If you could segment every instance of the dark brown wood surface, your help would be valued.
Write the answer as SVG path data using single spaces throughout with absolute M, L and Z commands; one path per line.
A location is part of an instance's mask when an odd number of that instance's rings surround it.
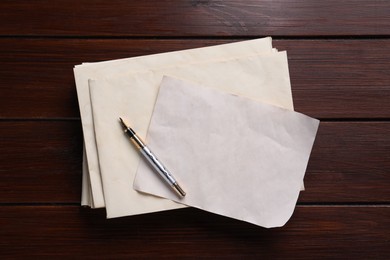
M 0 258 L 5 259 L 34 257 L 43 258 L 171 258 L 188 257 L 277 259 L 286 258 L 390 259 L 390 2 L 386 1 L 121 1 L 73 1 L 0 1 Z M 280 50 L 287 49 L 295 110 L 322 120 L 305 177 L 306 191 L 301 194 L 296 211 L 285 227 L 274 229 L 265 229 L 246 223 L 194 209 L 186 209 L 107 220 L 103 209 L 93 210 L 80 207 L 82 146 L 82 132 L 72 67 L 80 63 L 129 57 L 212 45 L 267 36 L 274 36 L 273 45 Z

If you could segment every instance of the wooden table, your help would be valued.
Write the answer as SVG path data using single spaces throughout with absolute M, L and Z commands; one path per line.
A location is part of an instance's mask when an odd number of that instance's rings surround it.
M 124 258 L 190 257 L 235 258 L 339 258 L 390 259 L 390 1 L 291 1 L 287 0 L 261 1 L 74 1 L 0 1 L 0 255 L 2 259 L 27 257 Z M 72 69 L 74 65 L 87 61 L 98 61 L 171 51 L 263 37 L 272 35 L 275 48 L 288 51 L 293 97 L 296 110 L 322 120 L 305 178 L 306 191 L 301 194 L 294 215 L 284 228 L 266 229 L 195 209 L 187 209 L 107 220 L 104 210 L 90 210 L 79 206 L 81 186 L 82 135 L 78 104 Z

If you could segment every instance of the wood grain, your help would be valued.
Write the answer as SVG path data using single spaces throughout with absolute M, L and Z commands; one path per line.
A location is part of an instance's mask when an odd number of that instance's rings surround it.
M 0 35 L 49 36 L 57 35 L 66 36 L 173 36 L 248 36 L 261 35 L 284 36 L 383 35 L 390 35 L 390 4 L 386 1 L 375 1 L 375 5 L 370 1 L 357 0 L 353 1 L 335 1 L 274 0 L 260 1 L 253 0 L 243 1 L 212 1 L 207 0 L 179 1 L 145 1 L 141 4 L 137 1 L 120 0 L 106 1 L 69 1 L 63 0 L 50 3 L 44 0 L 34 1 L 33 6 L 27 1 L 0 1 L 0 14 Z
M 144 55 L 231 42 L 233 40 L 145 40 L 45 39 L 0 39 L 0 67 L 0 118 L 48 118 L 79 117 L 77 97 L 73 76 L 73 66 L 86 61 L 97 61 Z M 288 51 L 289 63 L 294 102 L 296 110 L 317 118 L 390 118 L 390 74 L 388 70 L 390 63 L 390 40 L 275 40 L 274 45 L 279 49 Z M 35 109 L 26 109 L 31 107 Z
M 327 206 L 317 207 L 299 206 L 285 227 L 277 229 L 266 229 L 242 222 L 194 209 L 184 209 L 116 219 L 106 220 L 102 210 L 97 211 L 68 206 L 9 206 L 0 208 L 0 235 L 2 239 L 0 243 L 0 252 L 3 257 L 8 258 L 17 255 L 21 257 L 68 257 L 108 258 L 112 259 L 123 258 L 177 258 L 184 257 L 197 258 L 201 257 L 218 258 L 225 256 L 231 258 L 247 258 L 256 259 L 261 258 L 284 259 L 288 258 L 355 259 L 386 259 L 390 253 L 390 233 L 382 231 L 390 229 L 390 208 L 385 206 L 371 207 L 357 207 L 351 206 L 331 207 Z
M 0 122 L 0 163 L 1 167 L 0 182 L 0 193 L 2 196 L 1 202 L 6 203 L 18 203 L 22 202 L 35 203 L 40 203 L 79 202 L 81 194 L 82 135 L 80 122 L 68 121 L 53 122 L 47 121 L 23 121 Z
M 2 168 L 0 178 L 0 202 L 5 203 L 79 203 L 81 190 L 81 162 L 82 138 L 80 122 L 76 120 L 66 121 L 26 121 L 6 121 L 0 122 L 0 164 Z M 305 178 L 306 191 L 302 193 L 299 202 L 310 203 L 355 203 L 359 202 L 368 203 L 390 203 L 390 122 L 322 122 L 315 142 Z

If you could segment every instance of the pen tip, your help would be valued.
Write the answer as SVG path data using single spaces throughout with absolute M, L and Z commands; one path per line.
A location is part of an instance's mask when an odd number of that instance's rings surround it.
M 123 119 L 120 117 L 119 118 L 120 122 L 124 128 L 129 128 L 129 126 L 127 122 Z
M 119 118 L 120 122 L 124 128 L 125 126 L 126 128 L 126 125 L 124 121 L 120 116 Z

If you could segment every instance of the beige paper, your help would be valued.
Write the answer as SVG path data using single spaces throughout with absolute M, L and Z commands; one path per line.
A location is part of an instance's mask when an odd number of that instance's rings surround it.
M 164 75 L 169 75 L 186 79 L 209 86 L 214 86 L 218 88 L 238 95 L 242 95 L 287 108 L 292 110 L 293 107 L 286 52 L 273 53 L 273 54 L 244 57 L 212 63 L 208 62 L 155 70 L 144 73 L 131 74 L 103 80 L 90 80 L 90 86 L 91 98 L 93 110 L 94 125 L 105 198 L 108 218 L 138 214 L 179 207 L 169 201 L 164 201 L 151 197 L 146 198 L 135 191 L 131 188 L 139 161 L 140 156 L 126 139 L 124 135 L 118 120 L 120 116 L 127 118 L 140 136 L 145 138 L 158 91 L 159 85 Z
M 165 185 L 148 164 L 141 161 L 134 184 L 135 189 L 183 203 L 183 204 L 269 228 L 283 226 L 293 213 L 319 123 L 319 121 L 302 114 L 210 88 L 202 87 L 167 77 L 162 82 L 147 136 L 149 148 L 155 153 L 176 178 L 188 195 L 181 199 Z
M 81 206 L 92 206 L 91 196 L 90 195 L 91 190 L 90 189 L 90 181 L 88 180 L 89 176 L 88 174 L 83 174 L 82 177 L 82 182 L 81 201 Z M 85 172 L 86 172 L 88 167 L 85 152 L 85 145 L 83 148 L 83 152 L 82 171 Z
M 184 64 L 215 59 L 224 59 L 231 57 L 262 53 L 267 53 L 272 51 L 272 41 L 270 37 L 259 39 L 239 42 L 201 48 L 151 55 L 137 57 L 96 63 L 90 63 L 79 65 L 74 68 L 74 72 L 81 117 L 86 153 L 86 158 L 88 162 L 88 172 L 83 171 L 83 175 L 89 174 L 89 178 L 82 177 L 84 180 L 90 179 L 90 184 L 94 207 L 104 207 L 105 203 L 96 148 L 89 92 L 88 89 L 88 79 L 99 79 L 131 72 L 141 71 L 180 64 Z M 83 197 L 84 201 L 89 198 Z M 83 187 L 87 186 L 83 183 Z

